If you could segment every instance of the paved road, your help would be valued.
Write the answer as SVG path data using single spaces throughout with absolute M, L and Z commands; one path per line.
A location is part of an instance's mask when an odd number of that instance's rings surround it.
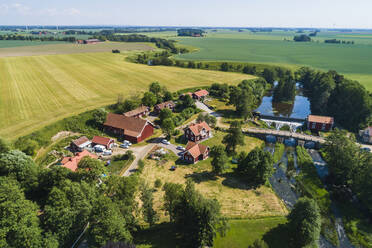
M 128 168 L 122 175 L 123 176 L 129 176 L 131 175 L 137 170 L 138 166 L 138 162 L 140 159 L 144 159 L 146 156 L 153 148 L 156 144 L 154 143 L 141 147 L 137 147 L 132 149 L 128 149 L 128 150 L 132 150 L 135 156 L 135 158 L 131 165 Z

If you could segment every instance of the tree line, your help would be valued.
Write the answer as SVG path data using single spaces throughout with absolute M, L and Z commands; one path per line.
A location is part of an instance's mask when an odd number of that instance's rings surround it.
M 326 39 L 328 40 L 324 40 L 324 43 L 339 44 L 354 44 L 354 41 L 336 40 L 338 39 Z
M 64 37 L 46 36 L 39 36 L 25 35 L 21 35 L 7 34 L 5 35 L 0 35 L 0 40 L 17 40 L 36 41 L 57 41 L 72 42 L 76 42 L 76 38 L 74 36 Z

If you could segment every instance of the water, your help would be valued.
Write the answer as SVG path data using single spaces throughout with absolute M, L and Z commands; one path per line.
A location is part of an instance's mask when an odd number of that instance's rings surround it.
M 256 110 L 260 112 L 263 115 L 273 116 L 280 117 L 288 117 L 292 118 L 305 119 L 310 113 L 311 115 L 310 104 L 308 98 L 301 95 L 297 95 L 293 103 L 289 104 L 290 103 L 276 103 L 272 102 L 273 96 L 264 96 L 260 105 Z

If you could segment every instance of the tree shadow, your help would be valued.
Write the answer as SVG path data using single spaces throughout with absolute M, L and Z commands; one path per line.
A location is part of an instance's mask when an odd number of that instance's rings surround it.
M 224 109 L 216 111 L 217 113 L 225 118 L 235 119 L 239 119 L 240 118 L 236 112 L 235 110 L 229 109 Z
M 147 247 L 147 246 L 155 248 L 173 247 L 178 248 L 184 247 L 183 243 L 179 234 L 175 231 L 176 229 L 174 224 L 170 223 L 162 223 L 153 226 L 149 228 L 137 231 L 134 235 L 134 242 L 137 246 L 142 245 Z
M 218 179 L 216 175 L 212 172 L 206 171 L 202 171 L 204 172 L 195 172 L 191 174 L 187 174 L 186 173 L 185 178 L 191 178 L 194 182 L 199 184 L 200 183 L 208 181 L 214 181 Z
M 269 247 L 278 248 L 287 248 L 291 247 L 290 244 L 290 236 L 288 228 L 289 227 L 285 224 L 281 224 L 276 227 L 270 230 L 266 233 L 264 235 L 262 239 L 266 242 Z
M 175 139 L 176 142 L 182 144 L 186 145 L 188 142 L 188 141 L 182 133 L 181 135 L 180 135 L 177 137 Z
M 257 188 L 257 185 L 253 184 L 254 183 L 247 182 L 247 179 L 238 175 L 235 171 L 233 172 L 225 173 L 221 176 L 225 177 L 225 178 L 222 182 L 223 185 L 228 187 L 233 188 L 248 190 L 255 189 Z

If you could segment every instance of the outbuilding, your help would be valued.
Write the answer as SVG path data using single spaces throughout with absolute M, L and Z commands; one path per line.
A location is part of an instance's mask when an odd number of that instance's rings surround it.
M 333 127 L 334 123 L 334 119 L 333 117 L 325 116 L 309 115 L 307 118 L 307 127 L 309 130 L 322 131 L 330 131 Z
M 125 113 L 124 112 L 124 116 L 129 117 L 142 117 L 148 115 L 150 112 L 150 108 L 146 106 L 142 105 L 141 106 L 133 110 L 129 111 Z
M 92 140 L 92 145 L 93 147 L 97 145 L 99 145 L 103 146 L 107 149 L 111 149 L 114 143 L 114 140 L 110 138 L 98 136 L 94 136 Z
M 70 150 L 74 152 L 80 152 L 84 150 L 84 148 L 88 147 L 91 143 L 91 141 L 85 136 L 83 136 L 75 140 L 73 140 L 70 144 Z

